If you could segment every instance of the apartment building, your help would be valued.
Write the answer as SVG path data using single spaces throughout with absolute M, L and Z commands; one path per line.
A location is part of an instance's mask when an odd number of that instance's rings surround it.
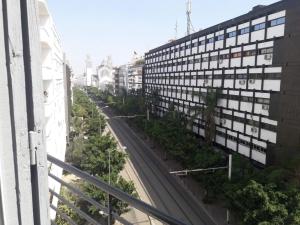
M 67 133 L 66 118 L 66 112 L 65 83 L 66 81 L 64 72 L 65 64 L 64 55 L 59 37 L 53 20 L 48 8 L 47 1 L 43 0 L 38 0 L 39 23 L 41 52 L 42 76 L 44 92 L 44 105 L 45 127 L 45 145 L 47 153 L 63 161 L 65 158 Z M 50 172 L 59 177 L 62 177 L 62 169 L 54 165 L 48 164 Z M 57 182 L 50 178 L 49 181 L 49 187 L 59 193 L 61 185 Z M 53 198 L 51 203 L 55 206 L 58 200 L 57 198 Z M 55 218 L 55 212 L 51 209 L 51 219 Z
M 144 61 L 143 57 L 134 57 L 132 61 L 128 66 L 128 91 L 134 91 L 141 90 L 142 88 L 142 81 L 143 71 Z
M 214 142 L 226 150 L 236 152 L 262 165 L 276 163 L 286 158 L 292 157 L 299 153 L 300 139 L 300 83 L 299 75 L 300 62 L 300 2 L 293 0 L 284 0 L 271 5 L 254 7 L 249 13 L 224 22 L 151 50 L 145 54 L 145 68 L 144 87 L 146 96 L 150 96 L 155 89 L 159 94 L 159 114 L 164 115 L 171 102 L 189 117 L 190 108 L 196 106 L 205 107 L 205 103 L 201 97 L 209 91 L 219 91 L 216 112 L 216 129 Z M 192 130 L 201 136 L 205 136 L 205 119 L 200 116 L 195 119 Z

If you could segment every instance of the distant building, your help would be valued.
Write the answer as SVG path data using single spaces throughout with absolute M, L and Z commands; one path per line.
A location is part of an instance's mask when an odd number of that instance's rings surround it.
M 67 127 L 66 108 L 68 108 L 65 102 L 65 86 L 64 61 L 64 56 L 59 36 L 56 31 L 55 25 L 48 9 L 47 2 L 40 0 L 38 2 L 39 9 L 40 33 L 40 38 L 42 59 L 42 73 L 44 93 L 45 132 L 46 141 L 45 141 L 47 153 L 63 161 L 65 159 L 67 131 Z M 49 165 L 49 169 L 51 173 L 55 174 L 55 176 L 62 177 L 62 169 L 53 165 Z M 49 179 L 49 187 L 59 193 L 61 185 L 52 179 Z M 52 204 L 57 206 L 58 198 L 52 198 Z M 55 212 L 51 209 L 51 219 L 55 218 Z
M 138 57 L 136 53 L 135 53 L 132 60 L 128 66 L 128 88 L 127 88 L 129 92 L 133 91 L 137 91 L 142 89 L 143 70 L 144 64 L 145 62 L 143 57 Z
M 86 64 L 85 67 L 85 72 L 84 72 L 86 80 L 86 86 L 92 86 L 92 82 L 93 70 L 92 63 L 91 59 L 89 55 L 87 55 L 85 63 Z
M 128 66 L 127 64 L 125 65 L 120 66 L 115 69 L 115 91 L 117 95 L 123 94 L 123 92 L 127 92 L 128 90 Z
M 156 48 L 146 53 L 145 78 L 145 95 L 150 96 L 155 92 L 159 94 L 160 101 L 158 105 L 160 116 L 168 111 L 170 104 L 174 105 L 189 117 L 191 112 L 190 108 L 195 106 L 206 107 L 205 103 L 199 96 L 206 95 L 208 89 L 219 90 L 218 103 L 216 109 L 216 126 L 214 139 L 215 143 L 228 151 L 236 152 L 254 161 L 262 164 L 275 163 L 285 158 L 291 158 L 299 155 L 300 137 L 300 81 L 299 76 L 300 42 L 299 35 L 300 13 L 299 15 L 300 1 L 286 0 L 267 6 L 256 7 L 248 13 L 187 36 Z M 205 136 L 205 123 L 204 116 L 194 119 L 193 131 L 201 136 Z
M 108 90 L 112 93 L 114 93 L 114 70 L 111 58 L 109 55 L 105 60 L 103 60 L 101 64 L 97 67 L 96 72 L 96 73 L 98 77 L 98 88 L 102 90 Z

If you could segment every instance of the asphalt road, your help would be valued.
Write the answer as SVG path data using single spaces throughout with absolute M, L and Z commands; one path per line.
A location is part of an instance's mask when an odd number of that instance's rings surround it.
M 211 218 L 203 207 L 183 186 L 173 175 L 169 174 L 167 167 L 164 165 L 163 161 L 154 154 L 151 149 L 127 124 L 122 118 L 109 118 L 115 116 L 109 108 L 106 108 L 102 110 L 109 119 L 108 122 L 122 144 L 127 147 L 126 151 L 131 161 L 151 198 L 153 205 L 157 208 L 189 225 L 217 225 L 217 223 Z

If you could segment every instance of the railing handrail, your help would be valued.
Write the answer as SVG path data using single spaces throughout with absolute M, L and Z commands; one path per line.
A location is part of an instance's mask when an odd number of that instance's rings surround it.
M 172 217 L 140 200 L 139 200 L 117 188 L 112 186 L 101 180 L 91 175 L 86 172 L 82 171 L 75 167 L 70 165 L 69 164 L 57 159 L 54 157 L 48 154 L 47 157 L 50 162 L 75 175 L 89 182 L 97 187 L 103 191 L 116 198 L 125 202 L 148 215 L 150 215 L 159 220 L 168 224 L 173 225 L 187 225 L 187 224 Z

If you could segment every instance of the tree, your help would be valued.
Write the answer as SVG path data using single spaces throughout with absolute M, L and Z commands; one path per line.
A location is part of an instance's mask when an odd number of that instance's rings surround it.
M 189 110 L 189 114 L 191 115 L 190 122 L 189 124 L 193 123 L 196 118 L 200 116 L 205 122 L 205 139 L 208 146 L 211 146 L 215 136 L 215 121 L 217 102 L 218 104 L 219 89 L 217 89 L 207 88 L 207 92 L 205 93 L 199 93 L 198 95 L 200 99 L 204 102 L 204 105 L 200 106 L 191 107 Z
M 269 184 L 265 186 L 260 184 L 255 181 L 251 180 L 246 187 L 241 190 L 237 191 L 234 204 L 242 215 L 244 225 L 270 224 L 275 225 L 284 225 L 286 220 L 288 216 L 288 211 L 286 207 L 285 203 L 288 199 L 287 195 L 281 192 L 276 190 L 276 186 L 273 184 Z

